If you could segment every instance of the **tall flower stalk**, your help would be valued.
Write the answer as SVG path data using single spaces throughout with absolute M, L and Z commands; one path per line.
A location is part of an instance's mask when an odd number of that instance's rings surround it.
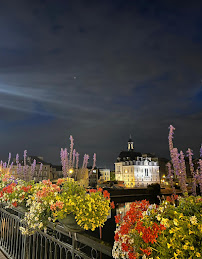
M 173 191 L 173 194 L 176 194 L 176 190 L 175 189 L 173 180 L 174 176 L 173 171 L 171 167 L 171 163 L 169 161 L 166 165 L 168 169 L 168 176 L 169 182 Z
M 94 168 L 95 170 L 96 162 L 96 154 L 94 152 L 93 159 L 93 165 L 91 170 L 89 174 L 89 176 L 91 176 L 93 172 Z
M 167 164 L 168 170 L 168 178 L 169 178 L 172 189 L 173 184 L 172 180 L 170 180 L 172 178 L 174 178 L 174 174 L 179 179 L 179 183 L 183 194 L 187 193 L 188 192 L 186 182 L 186 178 L 187 176 L 186 171 L 186 167 L 184 155 L 182 151 L 181 150 L 179 155 L 177 148 L 174 148 L 173 141 L 173 136 L 175 128 L 171 125 L 170 124 L 169 130 L 170 128 L 168 139 L 169 143 L 169 147 L 171 159 L 174 171 L 173 175 L 171 164 Z M 187 156 L 189 161 L 189 165 L 192 178 L 192 193 L 195 197 L 197 193 L 197 184 L 199 184 L 200 190 L 201 195 L 202 193 L 202 159 L 200 159 L 199 159 L 198 163 L 199 167 L 196 171 L 194 170 L 193 157 L 193 152 L 189 147 L 187 151 Z M 201 143 L 200 152 L 200 157 L 202 158 L 202 145 Z
M 193 178 L 192 181 L 192 192 L 194 196 L 196 196 L 196 192 L 197 176 L 195 170 L 194 172 L 194 167 L 192 159 L 193 153 L 193 151 L 189 148 L 188 147 L 187 154 L 187 155 L 189 159 L 189 165 L 191 174 Z
M 169 130 L 170 128 L 168 139 L 169 143 L 169 147 L 171 159 L 174 170 L 174 172 L 179 181 L 180 187 L 182 191 L 183 195 L 187 193 L 186 180 L 186 169 L 184 155 L 182 151 L 181 150 L 179 155 L 178 150 L 177 148 L 174 148 L 173 141 L 173 137 L 175 128 L 171 125 L 170 124 Z M 171 171 L 169 172 L 170 176 L 169 178 L 172 176 L 174 179 L 174 174 L 171 175 L 172 170 L 170 164 L 168 168 Z M 171 184 L 172 190 L 173 188 Z M 173 185 L 173 182 L 172 183 Z
M 186 167 L 185 162 L 184 155 L 182 151 L 180 151 L 180 170 L 181 168 L 179 177 L 180 181 L 180 186 L 183 192 L 184 193 L 188 193 L 186 183 Z
M 199 167 L 199 174 L 198 179 L 200 190 L 201 196 L 202 194 L 202 159 L 199 159 L 199 163 L 198 161 Z
M 61 148 L 60 154 L 62 167 L 63 175 L 65 177 L 72 177 L 72 170 L 74 173 L 75 180 L 78 172 L 79 166 L 79 153 L 73 148 L 74 146 L 74 140 L 71 134 L 70 137 L 70 149 L 69 154 L 66 148 L 65 149 Z M 87 154 L 85 154 L 83 160 L 81 171 L 82 174 L 84 174 L 86 168 L 87 168 L 89 160 L 89 155 Z M 93 169 L 95 168 L 96 160 L 96 154 L 94 154 L 93 159 Z
M 168 137 L 169 147 L 170 153 L 172 151 L 173 147 L 173 140 L 174 136 L 173 138 L 175 128 L 171 125 L 169 127 L 169 136 Z

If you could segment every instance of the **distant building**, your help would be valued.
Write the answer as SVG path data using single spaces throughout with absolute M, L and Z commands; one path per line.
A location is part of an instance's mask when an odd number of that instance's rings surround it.
M 89 186 L 95 188 L 97 186 L 98 182 L 98 170 L 99 169 L 95 168 L 92 170 L 93 169 L 89 167 L 88 170 L 88 174 Z
M 159 168 L 159 173 L 161 186 L 164 187 L 168 185 L 169 183 L 168 174 L 168 170 L 166 164 L 170 161 L 166 158 L 158 158 Z
M 54 179 L 63 178 L 63 175 L 62 166 L 54 165 L 52 165 L 52 169 L 53 181 Z
M 98 169 L 96 168 L 95 167 L 92 171 L 92 167 L 87 167 L 89 168 L 80 168 L 76 170 L 76 179 L 80 184 L 81 185 L 85 187 L 90 187 L 88 186 L 95 188 L 97 186 L 98 180 Z
M 104 181 L 110 181 L 110 169 L 105 169 L 101 168 L 103 169 L 99 169 L 100 173 L 100 177 L 99 180 Z
M 48 163 L 43 160 L 43 157 L 33 156 L 27 156 L 26 163 L 26 164 L 28 167 L 28 175 L 30 176 L 29 179 L 30 180 L 34 180 L 37 182 L 45 179 L 49 179 L 52 180 L 53 178 L 52 171 L 52 167 L 51 163 Z M 11 174 L 15 176 L 16 177 L 20 177 L 18 174 L 17 169 L 17 165 L 15 160 L 11 169 Z M 33 178 L 31 179 L 31 166 L 35 159 L 36 161 L 36 165 L 34 173 Z M 24 165 L 24 161 L 23 160 L 19 162 L 22 166 Z M 42 169 L 41 171 L 40 169 L 40 165 L 43 164 Z
M 115 179 L 118 181 L 124 181 L 126 187 L 131 187 L 129 188 L 138 187 L 146 187 L 150 184 L 155 183 L 160 183 L 159 171 L 158 158 L 153 154 L 145 153 L 147 154 L 142 154 L 139 152 L 135 152 L 134 149 L 134 144 L 131 138 L 130 138 L 128 142 L 128 151 L 122 151 L 119 155 L 117 159 L 117 162 L 115 162 Z
M 81 186 L 88 187 L 89 185 L 89 180 L 88 175 L 89 173 L 87 168 L 84 169 L 80 168 L 77 170 L 76 176 L 76 180 L 78 181 Z

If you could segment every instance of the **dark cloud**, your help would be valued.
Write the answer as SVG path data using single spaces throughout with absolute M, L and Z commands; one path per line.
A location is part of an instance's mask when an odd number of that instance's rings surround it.
M 190 147 L 197 150 L 201 141 L 202 92 L 201 87 L 202 68 L 201 7 L 200 1 L 177 1 L 118 1 L 18 1 L 12 4 L 3 0 L 0 5 L 0 107 L 1 125 L 0 134 L 2 146 L 0 154 L 4 160 L 9 151 L 22 153 L 26 147 L 29 153 L 42 155 L 48 160 L 58 164 L 60 147 L 69 145 L 68 138 L 71 133 L 74 137 L 76 147 L 81 154 L 97 152 L 98 165 L 113 167 L 113 163 L 121 149 L 126 148 L 128 136 L 132 133 L 135 143 L 135 148 L 140 151 L 156 152 L 160 156 L 168 156 L 167 139 L 168 127 L 172 122 L 176 128 L 176 144 L 183 149 Z

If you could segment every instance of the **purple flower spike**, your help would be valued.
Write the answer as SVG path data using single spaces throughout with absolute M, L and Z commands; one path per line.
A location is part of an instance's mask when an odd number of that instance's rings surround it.
M 73 152 L 74 140 L 71 134 L 70 137 L 70 149 L 69 162 L 69 168 L 73 167 L 72 166 L 72 158 Z
M 36 161 L 35 158 L 31 166 L 31 177 L 33 180 L 34 176 L 36 167 Z
M 184 155 L 182 151 L 180 151 L 180 167 L 181 169 L 179 177 L 180 185 L 183 195 L 184 194 L 188 192 L 187 190 L 186 181 L 186 167 L 185 162 Z
M 74 168 L 75 161 L 76 157 L 76 150 L 74 148 L 73 152 L 73 156 L 72 167 Z
M 199 163 L 198 161 L 199 167 L 199 175 L 198 179 L 200 190 L 201 196 L 202 194 L 202 159 L 199 159 Z
M 8 162 L 8 166 L 9 166 L 11 158 L 11 153 L 9 153 Z
M 173 148 L 171 151 L 171 156 L 174 169 L 176 175 L 179 176 L 180 172 L 180 163 L 179 156 L 177 148 Z
M 78 169 L 79 161 L 79 154 L 80 153 L 76 152 L 76 169 Z
M 192 160 L 193 152 L 189 147 L 187 151 L 187 155 L 189 159 L 189 161 L 190 171 L 193 177 L 192 188 L 193 195 L 196 196 L 196 173 L 194 171 L 194 166 Z
M 166 165 L 168 169 L 168 176 L 169 182 L 173 191 L 173 194 L 177 194 L 176 193 L 173 180 L 174 176 L 173 171 L 171 168 L 171 163 L 167 163 Z
M 169 129 L 170 129 L 168 138 L 169 142 L 169 147 L 170 153 L 173 148 L 173 137 L 175 128 L 171 125 L 170 124 Z
M 19 164 L 19 154 L 16 154 L 16 164 Z

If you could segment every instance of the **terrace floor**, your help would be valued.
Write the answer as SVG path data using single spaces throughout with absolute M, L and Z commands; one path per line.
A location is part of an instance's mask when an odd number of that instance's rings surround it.
M 0 250 L 0 259 L 7 259 L 7 257 L 5 257 L 5 256 Z

